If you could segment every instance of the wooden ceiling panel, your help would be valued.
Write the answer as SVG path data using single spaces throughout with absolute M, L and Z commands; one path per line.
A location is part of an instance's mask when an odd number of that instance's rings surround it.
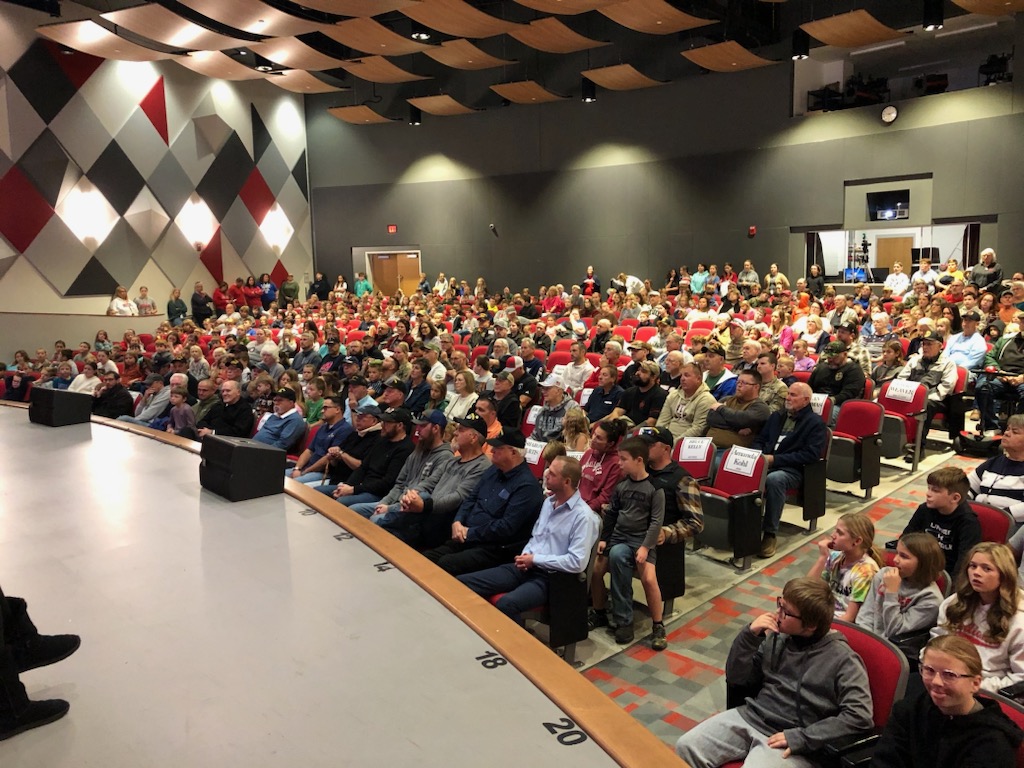
M 357 125 L 376 124 L 393 123 L 394 121 L 373 111 L 371 108 L 365 105 L 357 105 L 359 106 L 328 108 L 328 113 L 337 118 L 346 122 Z
M 426 76 L 422 76 L 412 73 L 400 68 L 381 56 L 372 56 L 339 63 L 339 66 L 353 75 L 369 82 L 382 83 L 398 83 L 432 79 Z
M 903 38 L 905 34 L 884 25 L 865 10 L 857 10 L 815 21 L 805 23 L 800 26 L 812 37 L 827 45 L 844 48 L 855 48 Z
M 606 89 L 620 91 L 633 90 L 658 86 L 666 84 L 666 83 L 649 78 L 638 71 L 631 64 L 623 64 L 583 71 L 582 75 L 596 84 Z
M 489 86 L 492 90 L 510 102 L 521 104 L 534 104 L 562 100 L 568 97 L 556 94 L 547 90 L 537 82 L 529 80 Z
M 257 35 L 270 36 L 293 36 L 318 31 L 325 25 L 297 17 L 274 8 L 259 0 L 177 0 L 192 10 L 229 27 Z
M 342 16 L 367 17 L 383 14 L 418 4 L 421 0 L 302 0 L 301 5 L 311 9 Z
M 563 54 L 595 48 L 611 44 L 604 41 L 593 40 L 577 33 L 558 20 L 552 17 L 532 21 L 529 25 L 515 30 L 509 33 L 513 38 L 530 47 L 545 52 Z
M 574 15 L 590 11 L 611 4 L 622 2 L 622 0 L 515 0 L 521 5 L 543 13 L 567 15 Z
M 1024 0 L 951 0 L 958 6 L 972 13 L 994 16 L 1007 16 L 1024 11 Z
M 772 65 L 778 62 L 760 57 L 752 53 L 735 41 L 727 41 L 722 43 L 700 47 L 685 51 L 680 54 L 702 68 L 716 72 L 732 72 Z
M 370 18 L 355 18 L 321 30 L 329 37 L 342 44 L 359 51 L 373 55 L 400 56 L 428 50 L 434 46 L 412 40 L 398 34 Z
M 121 26 L 139 36 L 162 43 L 173 48 L 197 50 L 220 50 L 247 46 L 248 41 L 232 38 L 213 32 L 185 19 L 160 5 L 148 4 L 102 14 L 102 18 L 116 25 Z
M 461 0 L 424 0 L 418 4 L 401 9 L 402 13 L 428 27 L 453 36 L 472 38 L 484 38 L 510 32 L 521 25 L 494 17 Z
M 279 73 L 265 76 L 267 81 L 283 89 L 298 93 L 322 93 L 348 91 L 352 89 L 345 87 L 338 87 L 327 84 L 308 72 L 301 70 L 287 70 Z
M 90 20 L 45 25 L 37 28 L 37 34 L 72 49 L 104 59 L 131 61 L 153 61 L 173 58 L 172 54 L 152 50 L 128 41 L 112 33 L 105 28 Z
M 470 42 L 464 39 L 457 39 L 443 42 L 440 46 L 434 46 L 423 52 L 428 56 L 442 64 L 453 68 L 467 70 L 479 70 L 517 63 L 513 60 L 507 60 L 498 58 L 486 53 Z
M 342 65 L 342 61 L 321 53 L 306 45 L 295 38 L 277 38 L 268 40 L 262 43 L 247 45 L 248 49 L 261 56 L 287 68 L 319 71 L 336 68 Z
M 186 68 L 210 78 L 235 81 L 258 79 L 262 78 L 266 75 L 243 64 L 220 51 L 197 51 L 185 56 L 176 56 L 174 61 Z
M 448 95 L 438 95 L 429 97 L 411 98 L 407 99 L 408 103 L 426 113 L 439 116 L 453 116 L 471 114 L 477 111 L 461 104 Z
M 626 0 L 622 2 L 598 8 L 599 12 L 624 27 L 649 34 L 666 35 L 717 23 L 713 20 L 696 17 L 680 11 L 664 0 Z

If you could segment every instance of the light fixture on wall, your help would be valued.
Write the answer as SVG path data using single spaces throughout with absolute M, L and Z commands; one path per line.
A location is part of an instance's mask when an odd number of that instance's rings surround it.
M 792 34 L 792 55 L 791 57 L 793 61 L 804 60 L 809 57 L 810 37 L 806 31 L 800 28 L 796 28 Z
M 585 103 L 593 103 L 597 101 L 596 88 L 596 84 L 592 81 L 586 78 L 582 78 L 581 83 L 581 100 Z
M 923 7 L 923 15 L 922 26 L 927 31 L 932 31 L 941 30 L 944 25 L 944 15 L 943 0 L 924 0 Z
M 276 254 L 280 255 L 294 233 L 294 229 L 280 205 L 275 202 L 266 215 L 259 228 L 265 239 Z
M 198 252 L 202 251 L 216 232 L 218 223 L 214 215 L 207 205 L 197 194 L 193 193 L 176 218 L 175 223 L 187 239 Z
M 83 244 L 90 248 L 95 248 L 104 242 L 118 220 L 118 215 L 99 190 L 83 177 L 60 201 L 54 209 L 67 226 Z
M 431 39 L 432 35 L 430 30 L 428 28 L 417 22 L 413 21 L 412 24 L 410 38 L 420 42 L 425 42 Z
M 417 126 L 421 125 L 422 121 L 422 113 L 420 108 L 419 108 L 410 104 L 408 122 L 410 125 Z

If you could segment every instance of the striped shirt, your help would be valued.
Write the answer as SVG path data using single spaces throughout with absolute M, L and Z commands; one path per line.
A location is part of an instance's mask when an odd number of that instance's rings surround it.
M 982 502 L 1008 511 L 1018 523 L 1024 522 L 1024 461 L 1011 460 L 1003 454 L 984 462 L 968 475 L 974 501 Z

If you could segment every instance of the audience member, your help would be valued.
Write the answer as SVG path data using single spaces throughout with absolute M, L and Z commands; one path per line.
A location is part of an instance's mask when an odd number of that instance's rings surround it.
M 967 552 L 981 540 L 981 529 L 977 517 L 968 502 L 969 481 L 960 467 L 941 467 L 928 473 L 925 502 L 918 506 L 903 532 L 904 535 L 914 532 L 927 532 L 935 537 L 944 553 L 946 570 L 954 579 L 959 571 Z
M 807 576 L 823 578 L 829 585 L 834 598 L 834 617 L 851 623 L 855 620 L 870 591 L 872 580 L 884 562 L 873 546 L 874 526 L 869 517 L 861 513 L 849 513 L 841 516 L 831 536 L 818 542 L 819 556 L 808 572 Z

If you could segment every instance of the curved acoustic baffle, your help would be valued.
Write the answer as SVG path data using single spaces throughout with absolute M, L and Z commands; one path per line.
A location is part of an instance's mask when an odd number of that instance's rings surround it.
M 329 85 L 308 72 L 301 70 L 286 70 L 282 72 L 264 76 L 267 81 L 281 88 L 297 93 L 322 93 L 346 91 L 352 90 L 348 87 L 340 87 Z
M 354 60 L 340 63 L 339 66 L 360 79 L 378 83 L 397 83 L 431 79 L 430 77 L 418 75 L 400 68 L 381 56 L 370 56 Z
M 428 50 L 422 52 L 441 64 L 457 69 L 470 70 L 479 70 L 507 65 L 516 63 L 516 61 L 503 59 L 488 54 L 467 40 L 461 38 L 443 42 L 438 46 L 433 46 Z
M 291 69 L 299 69 L 317 71 L 332 69 L 341 66 L 344 62 L 319 52 L 293 37 L 271 39 L 261 43 L 248 45 L 249 50 L 275 63 Z
M 366 17 L 378 15 L 418 4 L 421 0 L 302 0 L 302 5 L 307 8 L 341 16 Z
M 431 28 L 449 35 L 471 38 L 484 38 L 510 32 L 521 25 L 494 17 L 461 0 L 423 0 L 423 2 L 400 9 L 403 14 Z
M 447 94 L 425 97 L 411 98 L 407 99 L 408 103 L 426 113 L 438 116 L 451 116 L 472 114 L 477 111 L 458 102 Z
M 435 46 L 413 40 L 398 34 L 371 18 L 355 18 L 325 28 L 321 30 L 325 35 L 346 46 L 371 55 L 398 56 L 425 51 Z
M 665 35 L 696 28 L 716 23 L 714 20 L 696 17 L 678 10 L 664 0 L 628 0 L 620 3 L 598 8 L 598 12 L 624 27 L 651 34 Z
M 519 4 L 544 13 L 567 15 L 574 15 L 587 12 L 605 6 L 621 2 L 623 0 L 516 0 Z
M 612 66 L 582 71 L 583 76 L 600 86 L 609 90 L 625 91 L 665 85 L 665 82 L 652 79 L 641 73 L 629 64 L 622 64 Z
M 220 51 L 196 51 L 184 56 L 176 56 L 173 60 L 182 66 L 210 78 L 233 81 L 259 79 L 266 75 L 247 66 Z
M 378 124 L 391 123 L 396 121 L 379 114 L 366 105 L 356 105 L 358 106 L 328 108 L 328 113 L 341 120 L 356 125 Z
M 958 6 L 972 13 L 983 15 L 1000 16 L 1007 16 L 1024 10 L 1024 0 L 951 0 Z
M 611 44 L 606 41 L 593 40 L 575 32 L 557 19 L 549 17 L 533 21 L 528 25 L 512 31 L 508 34 L 525 45 L 544 52 L 564 54 L 605 46 Z
M 856 10 L 827 18 L 802 24 L 801 28 L 814 38 L 825 44 L 843 48 L 856 48 L 903 38 L 905 34 L 881 23 L 865 10 Z
M 246 46 L 250 41 L 224 36 L 200 26 L 159 5 L 149 4 L 101 14 L 102 18 L 135 34 L 174 48 L 200 50 L 220 50 Z
M 279 37 L 286 37 L 320 31 L 324 24 L 292 15 L 279 10 L 259 0 L 179 0 L 181 4 L 197 12 L 226 26 L 252 34 Z
M 716 72 L 732 72 L 768 66 L 779 63 L 775 61 L 763 58 L 754 54 L 735 41 L 731 41 L 701 47 L 682 52 L 681 55 L 704 69 Z
M 161 60 L 172 58 L 174 54 L 150 49 L 124 39 L 91 20 L 86 20 L 41 26 L 36 29 L 37 34 L 72 49 L 105 59 L 140 62 Z
M 530 80 L 493 85 L 489 88 L 510 102 L 521 104 L 533 104 L 558 101 L 569 97 L 556 94 L 546 89 L 537 82 Z

